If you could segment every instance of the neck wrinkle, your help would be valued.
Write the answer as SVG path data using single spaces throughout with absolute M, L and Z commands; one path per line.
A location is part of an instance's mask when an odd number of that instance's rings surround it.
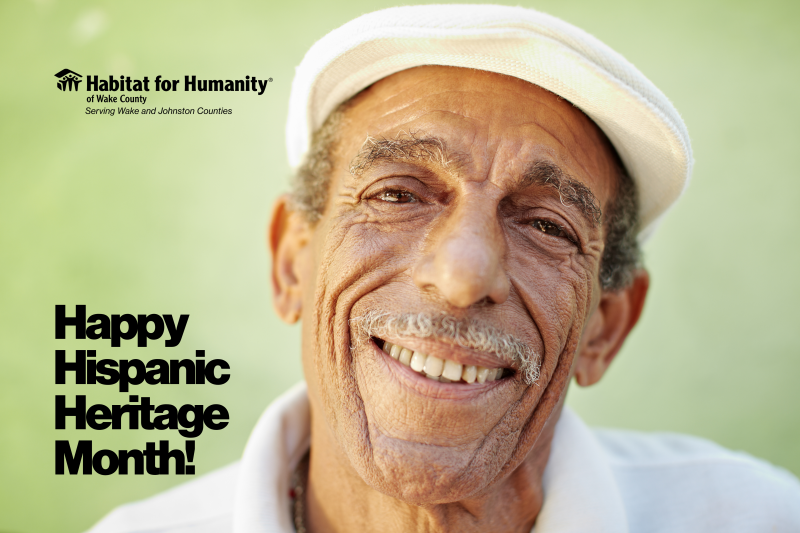
M 325 422 L 312 415 L 311 452 L 305 507 L 306 511 L 305 524 L 308 533 L 367 531 L 374 530 L 379 523 L 381 532 L 392 533 L 418 532 L 433 533 L 457 532 L 462 533 L 491 531 L 495 533 L 530 531 L 544 504 L 543 479 L 560 410 L 559 406 L 526 459 L 512 474 L 477 497 L 453 503 L 422 506 L 407 503 L 379 492 L 368 486 L 352 467 L 327 426 L 318 427 Z

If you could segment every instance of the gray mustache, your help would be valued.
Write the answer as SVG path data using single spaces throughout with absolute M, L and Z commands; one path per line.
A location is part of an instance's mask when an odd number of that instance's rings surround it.
M 445 314 L 432 315 L 425 313 L 400 313 L 396 314 L 374 311 L 368 311 L 363 315 L 351 318 L 350 322 L 357 336 L 356 342 L 365 342 L 371 337 L 398 336 L 441 340 L 480 352 L 489 353 L 500 358 L 507 363 L 518 367 L 526 383 L 530 386 L 539 379 L 541 359 L 537 352 L 516 336 L 474 319 L 461 319 Z

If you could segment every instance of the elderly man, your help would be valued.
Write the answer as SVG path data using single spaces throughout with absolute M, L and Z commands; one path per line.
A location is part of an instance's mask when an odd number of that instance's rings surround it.
M 688 183 L 692 160 L 686 128 L 667 98 L 623 58 L 577 28 L 535 11 L 501 6 L 420 6 L 390 9 L 361 17 L 326 36 L 309 51 L 294 80 L 287 135 L 290 158 L 297 168 L 294 190 L 276 204 L 269 236 L 275 309 L 287 323 L 303 319 L 302 354 L 307 386 L 293 389 L 270 406 L 253 432 L 241 462 L 156 497 L 115 511 L 92 531 L 253 532 L 412 531 L 571 532 L 725 532 L 800 531 L 800 484 L 785 471 L 694 438 L 591 431 L 563 405 L 569 380 L 588 386 L 600 380 L 640 315 L 648 286 L 647 273 L 640 267 L 638 247 Z

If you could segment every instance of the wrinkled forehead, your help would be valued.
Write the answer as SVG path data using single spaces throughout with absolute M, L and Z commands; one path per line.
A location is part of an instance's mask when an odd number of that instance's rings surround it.
M 451 160 L 468 165 L 478 174 L 486 172 L 486 165 L 507 165 L 509 172 L 519 172 L 542 160 L 558 165 L 568 175 L 576 177 L 604 201 L 613 194 L 620 165 L 618 156 L 602 131 L 579 109 L 566 100 L 532 83 L 506 75 L 471 69 L 439 66 L 424 66 L 405 70 L 382 79 L 362 91 L 347 104 L 346 119 L 340 138 L 340 157 L 348 164 L 360 152 L 366 139 L 390 139 L 410 135 L 432 137 L 442 141 Z

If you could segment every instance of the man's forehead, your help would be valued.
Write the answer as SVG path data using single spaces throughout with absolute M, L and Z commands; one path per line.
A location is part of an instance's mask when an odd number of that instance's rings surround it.
M 429 65 L 403 70 L 376 81 L 353 98 L 353 107 L 361 107 L 366 115 L 371 115 L 374 119 L 373 128 L 392 127 L 399 119 L 413 119 L 419 105 L 437 105 L 453 113 L 468 115 L 483 110 L 495 110 L 499 113 L 506 108 L 516 108 L 524 102 L 535 103 L 528 110 L 526 119 L 533 122 L 550 120 L 559 115 L 564 126 L 579 129 L 588 135 L 599 136 L 603 135 L 594 123 L 579 109 L 557 95 L 537 85 L 518 78 L 492 72 L 457 67 Z M 483 98 L 477 102 L 470 102 L 471 110 L 460 106 L 463 96 L 475 92 Z

